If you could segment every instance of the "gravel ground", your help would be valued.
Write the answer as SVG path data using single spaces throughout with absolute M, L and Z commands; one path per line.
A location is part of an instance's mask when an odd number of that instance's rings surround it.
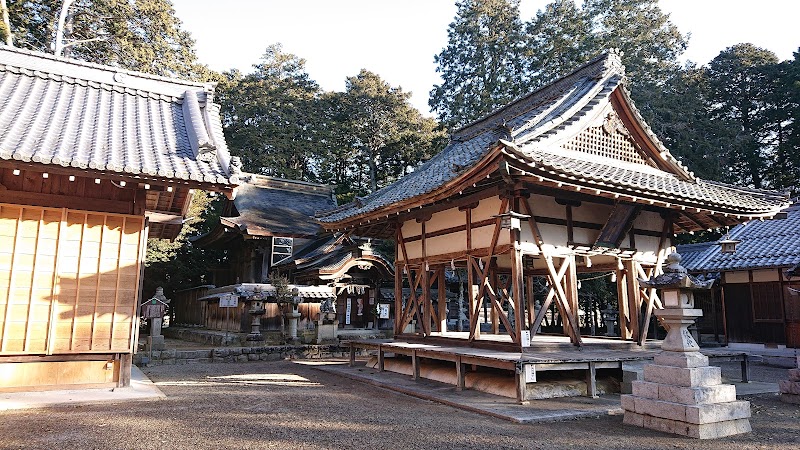
M 152 367 L 144 370 L 167 396 L 167 400 L 113 405 L 70 407 L 30 411 L 0 412 L 0 448 L 83 449 L 224 449 L 341 449 L 348 448 L 371 449 L 489 449 L 494 448 L 601 449 L 699 448 L 712 449 L 768 448 L 798 448 L 800 444 L 800 407 L 779 402 L 775 395 L 751 396 L 753 433 L 714 441 L 696 441 L 623 425 L 621 416 L 608 416 L 555 423 L 519 425 L 400 395 L 286 361 L 230 364 L 206 364 Z M 753 364 L 753 380 L 770 381 L 785 378 L 786 370 Z M 725 373 L 734 379 L 737 375 L 738 364 L 724 366 Z

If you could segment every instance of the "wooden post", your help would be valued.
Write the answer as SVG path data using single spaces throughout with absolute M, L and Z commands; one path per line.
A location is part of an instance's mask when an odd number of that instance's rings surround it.
M 518 404 L 525 405 L 529 403 L 527 397 L 527 384 L 525 374 L 525 369 L 524 364 L 518 363 L 516 367 L 515 373 L 516 385 L 516 391 Z
M 466 366 L 462 363 L 460 355 L 458 356 L 456 362 L 456 390 L 461 391 L 465 389 L 465 378 Z
M 597 393 L 596 378 L 596 364 L 593 360 L 588 362 L 587 377 L 586 381 L 587 385 L 587 396 L 593 398 L 598 397 Z
M 430 336 L 432 323 L 431 311 L 432 307 L 432 301 L 430 293 L 430 287 L 429 270 L 426 249 L 426 221 L 422 220 L 421 223 L 421 233 L 422 261 L 420 269 L 422 272 L 422 279 L 421 283 L 422 287 L 422 296 L 421 300 L 422 312 L 422 331 L 425 336 Z
M 523 296 L 524 272 L 520 242 L 520 234 L 521 230 L 519 228 L 510 230 L 511 234 L 512 253 L 511 258 L 511 294 L 513 302 L 515 323 L 514 324 L 514 340 L 521 349 L 530 343 L 522 343 L 522 331 L 525 326 L 525 318 Z M 519 197 L 514 197 L 514 210 L 518 212 L 520 199 Z
M 447 299 L 445 267 L 441 266 L 437 268 L 438 288 L 438 321 L 437 328 L 440 333 L 444 333 L 447 332 Z
M 467 247 L 466 251 L 467 267 L 467 292 L 469 300 L 469 309 L 470 315 L 469 319 L 470 327 L 470 332 L 469 336 L 470 340 L 476 339 L 480 339 L 480 325 L 476 316 L 478 313 L 478 304 L 474 287 L 474 272 L 472 250 L 472 208 L 469 207 L 464 209 L 465 213 Z
M 400 246 L 401 233 L 400 229 L 403 223 L 397 223 L 396 238 L 395 261 L 395 283 L 394 290 L 395 294 L 394 323 L 394 335 L 398 335 L 403 333 L 403 322 L 405 317 L 404 310 L 402 303 L 402 289 L 404 268 L 406 261 L 403 261 L 402 266 L 399 262 L 399 259 L 401 251 Z
M 420 376 L 420 364 L 419 359 L 417 355 L 417 351 L 416 350 L 412 350 L 412 356 L 411 354 L 412 362 L 412 374 L 414 381 L 419 380 Z
M 132 358 L 133 355 L 130 353 L 120 354 L 119 379 L 117 385 L 119 387 L 126 387 L 130 386 L 131 382 Z
M 629 325 L 628 303 L 626 273 L 624 270 L 617 268 L 616 271 L 617 282 L 618 304 L 619 323 L 620 331 L 620 337 L 624 340 L 630 339 L 631 335 Z
M 380 344 L 378 347 L 378 370 L 381 372 L 385 371 L 384 370 L 385 362 L 384 357 L 385 359 L 384 350 L 383 348 Z
M 579 301 L 577 283 L 576 258 L 573 253 L 566 258 L 565 264 L 569 264 L 565 278 L 567 299 L 574 319 L 573 323 L 575 328 L 572 331 L 576 337 L 576 341 L 580 335 L 579 310 Z M 567 323 L 568 327 L 571 324 Z
M 631 338 L 637 342 L 640 336 L 641 304 L 641 293 L 636 276 L 636 262 L 633 260 L 628 260 L 624 262 L 626 274 L 628 308 Z
M 492 334 L 499 335 L 499 313 L 496 308 L 492 307 L 490 309 L 490 313 L 492 328 Z M 498 284 L 498 276 L 495 266 L 490 269 L 489 281 L 490 285 L 494 287 L 495 291 L 497 291 Z M 488 264 L 491 264 L 491 258 L 490 260 Z M 485 279 L 484 282 L 488 282 Z
M 533 281 L 534 279 L 532 275 L 528 275 L 524 277 L 526 281 L 525 287 L 527 308 L 527 326 L 531 331 L 531 335 L 535 334 L 534 333 L 533 326 L 535 319 L 535 305 L 534 290 Z
M 351 341 L 349 344 L 349 365 L 354 368 L 355 364 L 356 354 L 355 356 L 356 350 L 355 346 Z

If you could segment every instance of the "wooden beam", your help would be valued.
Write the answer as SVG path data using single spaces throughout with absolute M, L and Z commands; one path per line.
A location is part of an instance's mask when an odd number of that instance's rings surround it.
M 445 267 L 440 265 L 437 269 L 438 293 L 438 324 L 437 328 L 439 332 L 447 332 L 447 300 Z

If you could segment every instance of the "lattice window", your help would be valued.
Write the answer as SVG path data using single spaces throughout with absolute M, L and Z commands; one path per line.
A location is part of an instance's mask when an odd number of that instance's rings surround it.
M 751 286 L 753 314 L 754 321 L 759 322 L 782 322 L 784 317 L 780 283 L 776 282 L 768 282 L 764 283 L 752 283 Z
M 640 155 L 633 143 L 632 139 L 626 133 L 615 127 L 607 131 L 608 127 L 604 126 L 599 126 L 586 129 L 571 140 L 561 146 L 565 149 L 577 151 L 590 154 L 614 159 L 632 163 L 645 164 L 651 165 Z
M 272 242 L 272 246 L 271 265 L 274 265 L 283 260 L 290 257 L 292 254 L 293 242 L 293 238 L 289 237 L 274 237 Z

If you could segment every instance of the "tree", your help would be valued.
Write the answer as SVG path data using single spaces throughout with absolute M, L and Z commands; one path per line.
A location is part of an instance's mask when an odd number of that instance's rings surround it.
M 6 0 L 0 0 L 0 18 L 3 22 L 0 22 L 0 41 L 6 45 L 13 46 L 13 36 L 11 32 L 10 23 L 10 18 Z
M 542 85 L 569 72 L 577 66 L 593 57 L 597 46 L 594 42 L 595 37 L 592 33 L 591 18 L 575 5 L 574 0 L 556 0 L 546 6 L 544 10 L 539 10 L 534 18 L 526 25 L 527 43 L 525 54 L 529 76 L 536 81 L 536 85 Z
M 181 28 L 181 21 L 176 17 L 174 8 L 168 0 L 75 0 L 70 7 L 65 26 L 65 56 L 77 59 L 165 76 L 175 76 L 203 80 L 210 79 L 213 75 L 206 67 L 198 63 L 194 48 L 194 41 L 189 33 Z M 40 0 L 36 1 L 14 1 L 9 8 L 11 31 L 15 38 L 15 45 L 24 48 L 47 52 L 53 47 L 56 31 L 56 24 L 62 0 Z
M 233 153 L 241 157 L 245 170 L 268 175 L 310 181 L 316 180 L 311 164 L 315 158 L 316 136 L 315 129 L 321 119 L 315 106 L 320 90 L 316 82 L 311 79 L 305 70 L 305 60 L 289 53 L 284 53 L 280 44 L 270 45 L 252 74 L 244 75 L 235 70 L 225 74 L 225 80 L 218 87 L 219 101 L 222 105 L 222 116 L 226 139 Z
M 724 50 L 710 62 L 706 71 L 709 108 L 712 119 L 727 122 L 736 136 L 727 151 L 730 162 L 730 169 L 740 178 L 736 181 L 758 188 L 765 187 L 765 173 L 768 166 L 766 156 L 771 152 L 768 148 L 772 135 L 767 123 L 766 113 L 769 108 L 768 102 L 773 84 L 767 67 L 777 64 L 778 60 L 774 53 L 748 44 L 738 44 Z
M 462 0 L 457 3 L 458 9 L 456 17 L 448 29 L 448 45 L 434 59 L 437 65 L 437 71 L 442 75 L 442 83 L 434 86 L 430 94 L 429 104 L 442 123 L 449 127 L 456 127 L 472 121 L 509 102 L 527 91 L 528 83 L 523 56 L 525 42 L 518 8 L 519 0 Z
M 620 49 L 623 53 L 622 59 L 626 68 L 626 72 L 636 85 L 647 84 L 659 85 L 670 77 L 680 66 L 678 58 L 685 50 L 688 44 L 686 39 L 669 19 L 669 14 L 664 13 L 660 8 L 657 0 L 584 0 L 583 11 L 592 20 L 594 39 L 589 43 L 594 49 L 593 53 L 612 48 Z

